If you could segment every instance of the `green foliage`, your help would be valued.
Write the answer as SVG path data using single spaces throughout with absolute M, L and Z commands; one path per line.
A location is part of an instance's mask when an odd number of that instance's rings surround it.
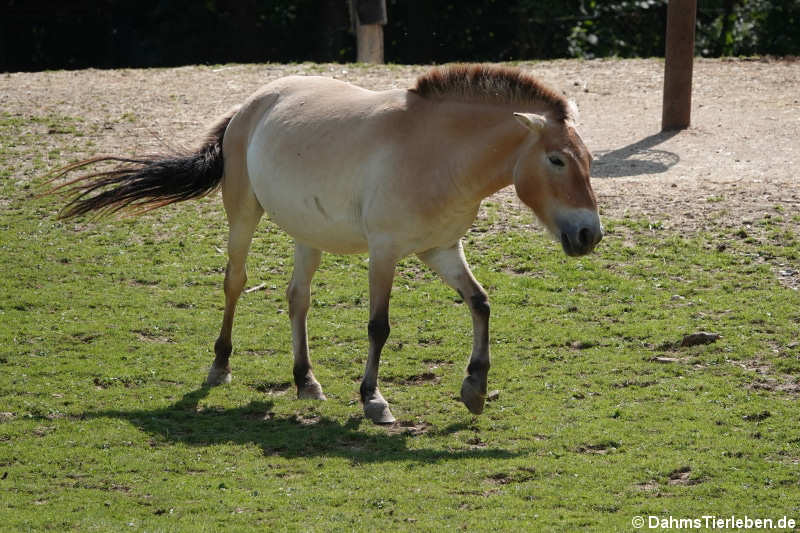
M 355 41 L 346 4 L 343 0 L 276 0 L 268 2 L 109 0 L 99 7 L 88 4 L 55 3 L 37 8 L 25 3 L 11 3 L 0 21 L 0 36 L 8 45 L 0 58 L 0 70 L 129 66 L 161 66 L 198 63 L 289 61 L 352 61 L 355 57 Z M 663 55 L 667 0 L 490 0 L 440 1 L 387 0 L 388 22 L 385 28 L 386 62 L 421 64 L 455 61 L 498 61 L 576 57 L 650 57 Z M 800 32 L 795 31 L 800 18 L 800 4 L 795 0 L 707 0 L 698 3 L 696 47 L 698 54 L 713 57 L 731 55 L 800 55 Z
M 628 57 L 644 56 L 649 57 L 662 55 L 664 48 L 664 31 L 667 0 L 643 0 L 608 2 L 589 0 L 581 3 L 580 13 L 584 16 L 572 27 L 569 38 L 569 52 L 572 57 L 605 57 L 609 56 Z
M 295 400 L 292 389 L 290 336 L 284 293 L 291 262 L 291 241 L 273 224 L 264 220 L 252 248 L 249 275 L 251 285 L 266 283 L 265 289 L 242 296 L 234 330 L 234 383 L 211 389 L 202 386 L 221 318 L 225 225 L 218 197 L 171 207 L 133 220 L 66 223 L 54 220 L 58 199 L 32 197 L 31 176 L 68 161 L 56 152 L 29 169 L 49 128 L 73 130 L 64 137 L 65 148 L 92 127 L 80 120 L 54 116 L 37 118 L 31 130 L 27 120 L 0 114 L 0 138 L 25 140 L 0 151 L 0 169 L 13 169 L 0 183 L 0 245 L 5 271 L 0 283 L 0 501 L 7 530 L 317 530 L 628 530 L 633 515 L 799 517 L 797 463 L 800 453 L 797 406 L 800 374 L 800 294 L 779 284 L 767 260 L 800 256 L 800 243 L 781 217 L 765 217 L 751 228 L 770 237 L 751 241 L 726 232 L 685 235 L 658 221 L 635 218 L 606 221 L 607 235 L 594 256 L 566 259 L 553 241 L 529 228 L 530 215 L 489 204 L 466 239 L 467 256 L 492 300 L 492 368 L 489 387 L 500 391 L 481 417 L 472 417 L 455 399 L 470 346 L 471 322 L 464 304 L 414 258 L 398 267 L 391 309 L 392 331 L 381 367 L 382 389 L 402 424 L 390 429 L 372 426 L 361 417 L 357 389 L 366 355 L 367 269 L 363 256 L 326 256 L 314 283 L 309 329 L 315 370 L 330 400 L 322 403 Z M 680 348 L 683 334 L 706 329 L 723 335 L 715 344 Z
M 800 36 L 797 31 L 792 30 L 800 21 L 800 4 L 795 0 L 717 0 L 704 3 L 699 19 L 697 45 L 698 51 L 707 56 L 773 55 L 777 56 L 796 55 L 800 53 Z

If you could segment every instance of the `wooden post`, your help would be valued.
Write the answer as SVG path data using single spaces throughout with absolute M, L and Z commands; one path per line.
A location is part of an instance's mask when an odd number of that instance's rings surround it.
M 667 17 L 665 63 L 664 86 L 662 116 L 662 131 L 684 129 L 689 127 L 691 119 L 691 98 L 697 0 L 669 0 Z
M 387 22 L 386 0 L 350 0 L 349 4 L 351 15 L 351 20 L 354 26 L 357 40 L 357 62 L 382 64 L 384 60 L 384 50 L 383 27 Z
M 359 24 L 356 29 L 357 45 L 357 61 L 361 63 L 369 63 L 382 64 L 384 60 L 383 26 L 379 24 Z

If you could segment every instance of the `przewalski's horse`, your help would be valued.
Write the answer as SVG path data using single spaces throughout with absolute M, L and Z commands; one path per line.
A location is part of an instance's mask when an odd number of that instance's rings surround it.
M 111 212 L 126 208 L 147 209 L 205 195 L 220 186 L 229 225 L 228 260 L 224 282 L 225 310 L 207 383 L 213 385 L 230 382 L 231 334 L 236 303 L 246 283 L 245 262 L 253 234 L 264 211 L 295 240 L 294 268 L 287 292 L 293 340 L 294 378 L 299 398 L 326 399 L 313 373 L 308 350 L 306 324 L 312 278 L 322 253 L 369 253 L 369 350 L 360 390 L 365 416 L 377 424 L 395 420 L 377 386 L 380 354 L 390 332 L 388 309 L 396 262 L 408 254 L 415 254 L 461 295 L 471 311 L 474 331 L 472 352 L 460 396 L 472 414 L 483 412 L 490 363 L 488 326 L 490 311 L 487 296 L 466 263 L 460 239 L 473 222 L 483 199 L 511 183 L 520 199 L 529 206 L 570 256 L 586 254 L 596 246 L 603 234 L 590 181 L 590 155 L 574 127 L 574 107 L 560 95 L 518 69 L 479 65 L 439 67 L 419 77 L 413 89 L 375 92 L 328 78 L 291 76 L 271 82 L 218 124 L 198 151 L 181 156 L 134 159 L 96 157 L 58 170 L 55 179 L 93 162 L 112 160 L 122 164 L 114 169 L 83 176 L 62 185 L 75 195 L 59 216 L 70 217 L 94 211 Z

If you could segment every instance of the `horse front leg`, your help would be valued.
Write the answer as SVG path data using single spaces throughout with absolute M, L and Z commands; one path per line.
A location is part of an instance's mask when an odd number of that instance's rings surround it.
M 378 389 L 378 370 L 381 352 L 389 335 L 390 331 L 388 316 L 388 309 L 396 262 L 395 257 L 370 250 L 369 275 L 370 313 L 368 326 L 369 350 L 363 379 L 360 388 L 360 394 L 363 405 L 365 416 L 375 424 L 389 424 L 395 421 L 387 403 Z
M 296 385 L 298 398 L 325 400 L 326 398 L 319 383 L 313 375 L 311 361 L 309 355 L 307 332 L 307 316 L 310 305 L 310 287 L 312 278 L 319 265 L 321 257 L 320 250 L 296 243 L 295 248 L 293 274 L 286 293 L 289 306 L 289 315 L 291 322 L 294 360 L 293 369 L 294 380 Z
M 490 367 L 489 338 L 489 328 L 490 308 L 486 292 L 476 280 L 467 265 L 462 246 L 460 241 L 451 247 L 433 249 L 417 255 L 420 259 L 441 276 L 444 281 L 458 292 L 470 308 L 473 325 L 473 346 L 467 369 L 467 376 L 463 379 L 460 396 L 462 401 L 472 414 L 482 414 L 487 393 L 488 372 Z

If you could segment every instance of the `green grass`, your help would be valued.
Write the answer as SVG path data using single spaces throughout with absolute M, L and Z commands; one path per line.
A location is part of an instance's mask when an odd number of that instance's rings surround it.
M 0 281 L 0 502 L 3 529 L 209 531 L 225 528 L 310 531 L 372 530 L 630 530 L 634 515 L 695 518 L 705 514 L 800 519 L 799 486 L 800 294 L 779 284 L 772 264 L 798 261 L 800 244 L 784 215 L 756 221 L 741 235 L 732 227 L 689 236 L 667 231 L 663 222 L 632 218 L 605 221 L 609 233 L 594 256 L 569 260 L 548 237 L 525 228 L 531 217 L 492 203 L 464 241 L 468 258 L 492 299 L 492 367 L 489 387 L 500 391 L 481 417 L 472 417 L 456 399 L 470 347 L 471 322 L 464 304 L 416 260 L 407 258 L 398 268 L 391 308 L 392 332 L 381 363 L 382 389 L 403 426 L 388 430 L 363 420 L 357 392 L 366 354 L 367 290 L 365 257 L 326 256 L 315 280 L 309 332 L 315 371 L 330 400 L 322 403 L 295 400 L 291 385 L 291 341 L 284 292 L 291 268 L 291 242 L 272 222 L 262 221 L 249 261 L 250 286 L 266 282 L 266 289 L 242 296 L 234 329 L 233 384 L 211 389 L 202 386 L 222 314 L 222 283 L 226 226 L 218 197 L 172 207 L 139 218 L 91 223 L 55 221 L 60 199 L 32 197 L 31 177 L 69 160 L 69 147 L 86 127 L 77 118 L 1 116 L 0 246 L 5 274 Z M 714 344 L 681 348 L 682 336 L 700 329 L 723 335 Z

